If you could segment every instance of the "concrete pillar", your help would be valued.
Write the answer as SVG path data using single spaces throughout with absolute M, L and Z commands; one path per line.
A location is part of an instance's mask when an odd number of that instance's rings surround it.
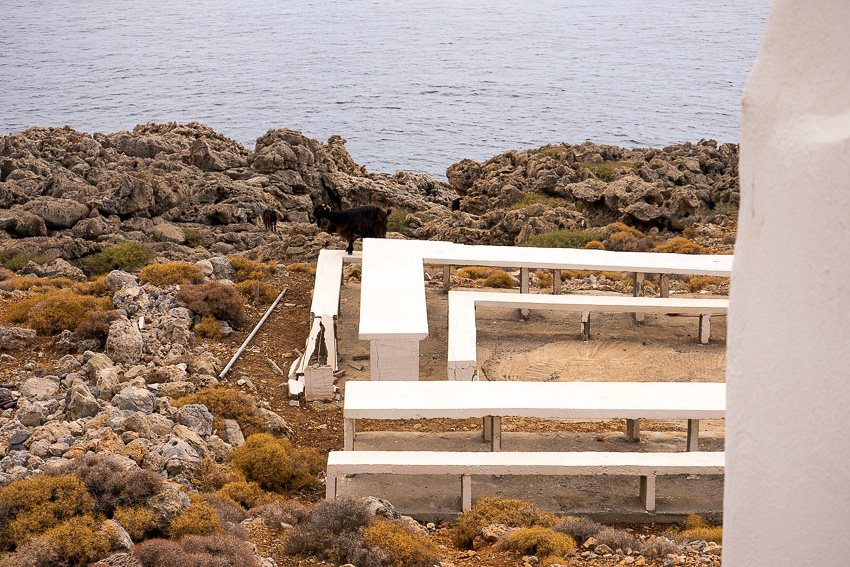
M 740 160 L 741 202 L 730 298 L 728 342 L 726 443 L 727 459 L 724 502 L 723 567 L 757 566 L 842 565 L 847 564 L 846 533 L 850 518 L 847 493 L 850 485 L 850 439 L 845 424 L 850 397 L 850 265 L 847 248 L 850 237 L 850 49 L 850 3 L 844 0 L 774 1 L 762 44 L 744 92 Z

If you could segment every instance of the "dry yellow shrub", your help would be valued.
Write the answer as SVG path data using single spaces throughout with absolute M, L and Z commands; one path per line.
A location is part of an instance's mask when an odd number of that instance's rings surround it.
M 162 287 L 172 285 L 180 285 L 194 283 L 196 284 L 204 281 L 204 276 L 200 269 L 196 265 L 183 262 L 171 262 L 160 264 L 152 264 L 144 267 L 139 273 L 139 277 L 142 282 L 150 283 L 158 287 Z

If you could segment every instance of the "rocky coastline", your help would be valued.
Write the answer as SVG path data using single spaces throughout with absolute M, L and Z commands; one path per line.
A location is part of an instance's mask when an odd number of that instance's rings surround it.
M 388 207 L 403 215 L 394 226 L 404 237 L 496 245 L 521 245 L 537 234 L 607 225 L 616 222 L 672 235 L 693 226 L 724 223 L 738 204 L 737 146 L 706 140 L 663 148 L 627 149 L 590 143 L 508 151 L 481 163 L 465 159 L 447 169 L 448 184 L 425 175 L 400 171 L 392 175 L 370 173 L 351 159 L 340 136 L 332 136 L 325 144 L 287 129 L 268 130 L 252 151 L 200 124 L 148 124 L 127 132 L 86 134 L 65 128 L 32 128 L 0 138 L 0 247 L 51 260 L 61 258 L 73 263 L 124 240 L 143 242 L 159 254 L 174 260 L 196 261 L 219 255 L 244 254 L 254 259 L 290 262 L 314 259 L 319 248 L 337 245 L 335 237 L 320 232 L 308 217 L 314 206 L 325 203 L 334 209 L 370 204 Z M 263 209 L 276 209 L 280 220 L 277 234 L 261 230 Z

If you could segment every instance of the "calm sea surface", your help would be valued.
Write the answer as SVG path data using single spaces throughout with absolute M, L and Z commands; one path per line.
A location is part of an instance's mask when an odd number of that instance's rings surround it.
M 270 128 L 288 127 L 321 140 L 340 133 L 354 159 L 372 171 L 393 173 L 398 168 L 443 177 L 448 166 L 466 157 L 481 161 L 501 152 L 563 142 L 574 144 L 587 140 L 630 147 L 660 146 L 709 138 L 731 143 L 739 140 L 741 94 L 766 24 L 770 0 L 461 0 L 271 0 L 264 2 L 241 0 L 0 0 L 0 136 L 35 126 L 69 126 L 85 132 L 131 130 L 137 123 L 198 120 L 249 147 Z

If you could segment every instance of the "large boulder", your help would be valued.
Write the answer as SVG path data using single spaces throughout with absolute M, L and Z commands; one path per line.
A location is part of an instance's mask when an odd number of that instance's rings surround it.
M 125 318 L 113 321 L 110 325 L 109 331 L 106 342 L 106 353 L 113 361 L 127 365 L 132 365 L 137 363 L 141 360 L 144 349 L 144 344 L 139 328 Z
M 21 238 L 43 236 L 47 235 L 47 230 L 44 220 L 39 216 L 19 208 L 14 208 L 10 210 L 0 210 L 0 228 L 14 237 Z
M 86 385 L 82 382 L 78 382 L 71 387 L 66 396 L 65 412 L 70 420 L 74 420 L 85 417 L 91 417 L 97 415 L 100 410 L 97 400 Z
M 196 432 L 199 436 L 206 437 L 212 434 L 213 416 L 206 406 L 201 404 L 187 404 L 178 409 L 172 417 L 173 421 L 189 428 Z
M 35 342 L 37 335 L 35 330 L 21 327 L 0 327 L 0 350 L 9 350 L 29 348 Z
M 36 400 L 55 395 L 58 391 L 60 386 L 56 377 L 30 377 L 17 389 L 23 398 L 31 400 Z
M 111 402 L 118 409 L 141 412 L 145 414 L 153 414 L 156 396 L 146 389 L 131 385 L 125 387 L 117 394 L 113 398 Z
M 48 228 L 59 229 L 65 229 L 73 227 L 77 222 L 87 217 L 90 211 L 86 205 L 70 199 L 39 198 L 22 205 L 21 209 L 36 215 L 43 219 Z

